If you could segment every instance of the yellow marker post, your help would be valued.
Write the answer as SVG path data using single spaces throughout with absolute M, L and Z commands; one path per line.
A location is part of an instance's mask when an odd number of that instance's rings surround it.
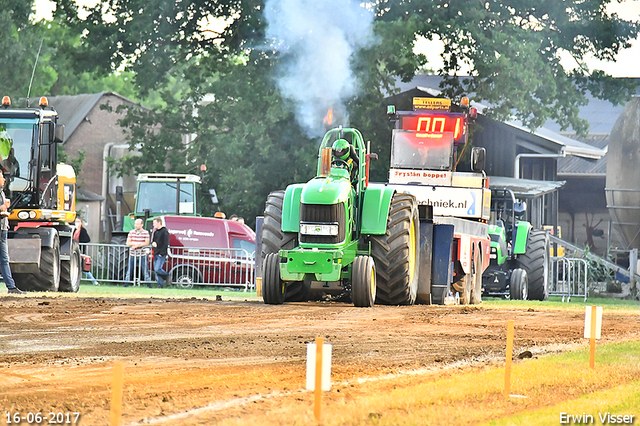
M 585 314 L 584 339 L 590 339 L 590 362 L 589 364 L 591 369 L 595 369 L 595 350 L 596 340 L 601 338 L 601 329 L 603 308 L 595 306 L 585 306 Z
M 314 414 L 316 421 L 320 422 L 321 414 L 321 404 L 322 382 L 322 362 L 323 342 L 323 338 L 319 337 L 315 339 L 316 349 L 316 361 L 315 378 L 314 401 Z
M 112 390 L 111 411 L 111 421 L 110 426 L 121 426 L 123 390 L 123 362 L 115 362 L 113 370 Z
M 509 319 L 508 323 L 507 340 L 506 355 L 505 374 L 505 378 L 504 395 L 509 398 L 510 392 L 510 382 L 511 372 L 512 356 L 513 348 L 514 326 L 514 321 Z
M 591 318 L 590 341 L 590 368 L 595 370 L 595 359 L 596 337 L 597 307 L 593 304 L 591 311 Z

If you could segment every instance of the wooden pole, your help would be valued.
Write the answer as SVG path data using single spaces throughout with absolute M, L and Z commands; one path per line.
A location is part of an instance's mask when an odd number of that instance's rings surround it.
M 590 341 L 590 368 L 595 370 L 595 358 L 596 336 L 596 314 L 597 308 L 594 304 L 591 311 L 591 318 Z
M 316 361 L 315 378 L 314 401 L 314 415 L 317 422 L 320 422 L 321 416 L 321 403 L 322 381 L 322 362 L 323 342 L 323 338 L 319 337 L 315 339 L 316 349 Z
M 111 412 L 111 421 L 110 426 L 121 426 L 123 390 L 123 363 L 118 361 L 114 365 L 113 372 L 112 389 Z
M 514 325 L 514 321 L 509 319 L 508 323 L 507 340 L 506 355 L 505 374 L 505 378 L 504 395 L 509 398 L 510 392 L 510 383 L 511 371 L 512 357 L 513 347 Z

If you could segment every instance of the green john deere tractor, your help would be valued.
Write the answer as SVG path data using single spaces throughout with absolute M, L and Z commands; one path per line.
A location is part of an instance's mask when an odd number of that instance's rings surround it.
M 283 191 L 271 192 L 266 202 L 262 232 L 262 256 L 263 262 L 262 295 L 265 303 L 270 304 L 308 300 L 322 295 L 351 300 L 357 307 L 371 307 L 374 303 L 393 304 L 411 304 L 415 303 L 418 286 L 419 245 L 419 226 L 418 207 L 414 196 L 398 193 L 386 185 L 368 183 L 368 162 L 378 156 L 367 152 L 362 136 L 358 130 L 351 128 L 337 128 L 327 132 L 320 146 L 317 176 L 307 183 L 290 185 Z
M 490 264 L 483 274 L 483 294 L 489 296 L 502 296 L 517 300 L 548 300 L 549 263 L 550 249 L 548 236 L 544 230 L 534 230 L 530 222 L 519 220 L 526 212 L 526 203 L 517 201 L 513 192 L 509 189 L 492 189 L 491 200 L 491 218 L 489 226 L 490 244 Z

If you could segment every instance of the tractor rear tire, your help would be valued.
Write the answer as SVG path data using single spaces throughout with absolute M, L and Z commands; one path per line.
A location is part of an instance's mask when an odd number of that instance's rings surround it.
M 355 307 L 370 307 L 374 304 L 376 296 L 376 272 L 374 260 L 369 256 L 357 256 L 352 265 L 351 281 L 352 283 L 352 300 Z
M 528 294 L 529 300 L 537 300 L 544 301 L 548 299 L 549 283 L 549 269 L 550 246 L 548 237 L 546 232 L 542 230 L 532 230 L 530 233 L 525 254 L 518 255 L 518 267 L 526 271 L 528 279 Z
M 263 299 L 266 304 L 281 305 L 284 301 L 284 285 L 280 278 L 280 269 L 279 271 L 280 258 L 277 253 L 270 253 L 265 256 L 263 267 L 263 274 L 262 289 Z
M 510 300 L 527 300 L 528 296 L 528 280 L 527 273 L 524 269 L 520 268 L 516 268 L 511 272 L 509 293 L 510 291 Z
M 54 239 L 53 247 L 41 247 L 40 269 L 37 273 L 12 274 L 18 288 L 25 291 L 45 291 L 58 292 L 60 281 L 60 246 L 57 234 Z
M 129 252 L 129 247 L 125 247 L 127 239 L 127 235 L 113 235 L 109 247 L 105 247 L 107 262 L 108 278 L 116 282 L 125 281 L 127 273 Z
M 419 269 L 419 227 L 418 206 L 414 196 L 403 193 L 395 193 L 391 201 L 386 233 L 382 235 L 371 235 L 371 253 L 375 263 L 377 288 L 376 303 L 392 305 L 411 305 L 415 303 L 417 294 Z
M 60 266 L 60 276 L 59 291 L 64 292 L 69 292 L 78 293 L 82 274 L 81 266 L 82 262 L 80 247 L 77 240 L 72 239 L 71 243 L 70 258 L 68 261 L 61 261 Z
M 294 232 L 283 232 L 281 227 L 282 223 L 282 213 L 285 191 L 279 190 L 270 193 L 267 198 L 264 213 L 264 219 L 262 231 L 262 259 L 265 260 L 267 255 L 273 253 L 277 253 L 281 250 L 289 250 L 298 246 L 298 234 Z M 284 301 L 291 302 L 308 302 L 310 282 L 305 285 L 305 281 L 292 281 L 286 283 L 286 292 Z

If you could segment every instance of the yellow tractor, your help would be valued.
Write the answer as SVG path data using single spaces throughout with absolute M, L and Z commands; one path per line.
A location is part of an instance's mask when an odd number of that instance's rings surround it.
M 47 98 L 41 98 L 39 108 L 13 108 L 9 97 L 5 96 L 0 107 L 0 166 L 5 178 L 4 192 L 11 202 L 8 214 L 9 225 L 8 244 L 11 270 L 17 287 L 25 291 L 55 291 L 78 292 L 81 275 L 81 254 L 78 241 L 73 239 L 75 216 L 75 191 L 76 177 L 72 166 L 57 163 L 58 144 L 63 141 L 64 125 L 57 124 L 58 114 L 53 108 L 49 108 Z

